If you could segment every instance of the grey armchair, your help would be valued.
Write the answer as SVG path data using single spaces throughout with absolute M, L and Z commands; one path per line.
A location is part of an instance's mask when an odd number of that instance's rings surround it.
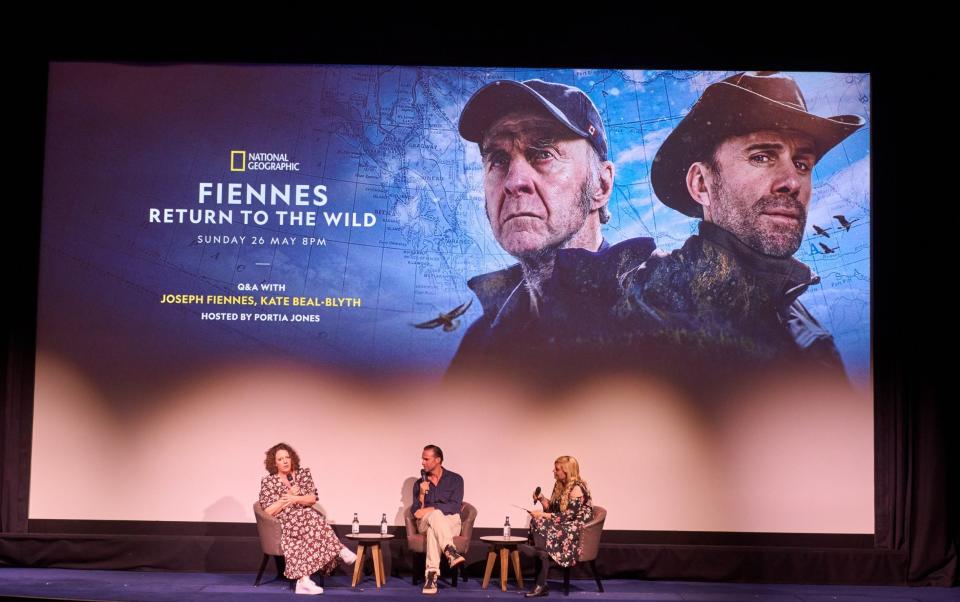
M 413 569 L 412 582 L 415 586 L 419 581 L 425 565 L 426 553 L 425 535 L 417 532 L 416 522 L 408 507 L 404 512 L 407 536 L 407 544 L 416 561 Z M 461 534 L 454 537 L 454 544 L 458 551 L 465 557 L 468 553 L 472 536 L 473 527 L 477 516 L 477 509 L 467 502 L 463 502 L 460 510 L 461 524 Z M 457 587 L 458 574 L 462 573 L 463 579 L 467 581 L 467 574 L 463 569 L 467 563 L 462 563 L 459 570 L 454 571 L 451 582 L 453 587 Z M 445 564 L 447 559 L 443 555 L 440 563 Z
M 265 512 L 258 501 L 254 501 L 253 507 L 256 520 L 258 534 L 263 554 L 262 560 L 253 586 L 259 586 L 266 566 L 270 557 L 274 557 L 277 565 L 278 578 L 282 576 L 283 570 L 282 566 L 283 560 L 283 555 L 280 549 L 281 529 L 279 521 Z
M 598 555 L 601 536 L 607 512 L 603 507 L 593 506 L 594 517 L 584 525 L 581 536 L 582 540 L 582 550 L 578 558 L 578 562 L 588 565 L 595 580 L 600 593 L 604 592 L 603 586 L 595 565 L 595 560 Z M 564 589 L 565 595 L 569 595 L 571 567 L 564 567 Z
M 283 577 L 285 563 L 280 545 L 281 537 L 281 526 L 278 520 L 264 511 L 261 507 L 259 501 L 255 501 L 253 507 L 256 520 L 257 529 L 263 555 L 257 575 L 253 586 L 259 586 L 268 561 L 271 556 L 275 559 L 278 579 Z M 290 580 L 291 589 L 295 588 L 295 581 Z M 323 586 L 323 578 L 320 576 L 318 585 Z M 319 513 L 319 508 L 315 507 Z

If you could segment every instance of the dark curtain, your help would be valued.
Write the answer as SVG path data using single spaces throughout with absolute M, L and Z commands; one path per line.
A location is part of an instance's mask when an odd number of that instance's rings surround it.
M 904 539 L 909 555 L 909 564 L 907 568 L 907 581 L 912 584 L 949 586 L 957 581 L 957 562 L 954 519 L 950 514 L 950 506 L 957 513 L 957 505 L 950 505 L 948 480 L 949 476 L 946 439 L 947 413 L 943 398 L 939 397 L 932 381 L 924 379 L 909 385 L 907 415 L 904 420 L 909 434 L 903 455 L 907 465 L 906 476 L 901 488 L 905 509 Z
M 876 547 L 905 553 L 902 581 L 916 585 L 951 586 L 957 582 L 957 470 L 950 462 L 956 450 L 956 409 L 946 401 L 944 382 L 956 365 L 948 366 L 947 355 L 954 355 L 955 333 L 947 333 L 953 313 L 935 310 L 945 278 L 943 263 L 937 259 L 949 257 L 946 239 L 938 234 L 909 236 L 929 231 L 928 214 L 904 204 L 905 199 L 925 196 L 913 189 L 923 183 L 909 177 L 910 193 L 906 195 L 897 189 L 897 176 L 922 173 L 910 168 L 912 126 L 898 117 L 913 91 L 892 79 L 887 71 L 872 76 L 873 112 L 871 116 L 875 152 L 872 165 L 874 206 L 873 239 L 874 370 L 876 374 L 875 435 Z
M 35 298 L 33 294 L 9 295 L 12 303 L 6 311 L 20 319 L 8 321 L 5 339 L 3 365 L 3 401 L 0 411 L 0 448 L 3 457 L 0 466 L 0 532 L 22 533 L 27 531 L 27 522 L 33 403 Z M 13 279 L 17 284 L 7 289 L 13 291 L 36 291 L 36 260 L 21 255 L 20 266 L 32 272 Z M 28 248 L 31 255 L 36 245 L 34 241 Z
M 3 212 L 5 226 L 0 247 L 4 258 L 3 291 L 4 354 L 0 364 L 2 372 L 2 404 L 0 410 L 0 532 L 26 533 L 27 524 L 33 406 L 33 385 L 36 320 L 36 301 L 44 156 L 43 150 L 46 114 L 47 63 L 45 54 L 28 52 L 13 68 L 12 81 L 17 81 L 18 92 L 10 99 L 14 106 L 10 112 L 19 116 L 11 125 L 22 159 L 12 171 L 14 190 L 5 196 Z

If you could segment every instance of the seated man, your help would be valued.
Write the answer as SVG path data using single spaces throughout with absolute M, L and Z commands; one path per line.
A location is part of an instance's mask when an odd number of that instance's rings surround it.
M 462 477 L 455 472 L 442 468 L 443 452 L 438 446 L 430 444 L 425 447 L 422 454 L 423 477 L 414 485 L 412 511 L 417 523 L 417 531 L 426 535 L 426 558 L 425 583 L 422 592 L 426 594 L 437 594 L 437 581 L 439 573 L 441 550 L 446 556 L 452 569 L 465 561 L 453 544 L 453 537 L 460 534 L 461 527 L 460 510 L 463 502 L 464 484 Z

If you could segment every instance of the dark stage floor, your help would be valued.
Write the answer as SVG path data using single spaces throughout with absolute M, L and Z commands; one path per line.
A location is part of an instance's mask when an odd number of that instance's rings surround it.
M 308 599 L 308 596 L 295 596 L 285 581 L 272 581 L 253 588 L 253 574 L 241 573 L 224 574 L 11 568 L 0 568 L 0 596 L 68 600 L 162 601 L 166 602 L 248 600 L 254 601 Z M 611 600 L 746 602 L 776 601 L 781 602 L 891 602 L 960 600 L 960 589 L 865 586 L 750 584 L 616 580 L 604 581 L 605 593 L 598 593 L 592 580 L 572 581 L 570 600 Z M 347 575 L 335 575 L 326 579 L 325 597 L 374 598 L 396 600 L 422 600 L 427 598 L 406 579 L 392 577 L 378 592 L 371 577 L 365 578 L 356 589 L 350 588 Z M 519 600 L 516 588 L 512 582 L 506 593 L 500 591 L 498 583 L 493 581 L 487 590 L 480 589 L 480 580 L 472 579 L 455 589 L 445 582 L 435 599 L 450 600 L 494 599 Z M 564 599 L 561 582 L 551 580 L 551 599 Z

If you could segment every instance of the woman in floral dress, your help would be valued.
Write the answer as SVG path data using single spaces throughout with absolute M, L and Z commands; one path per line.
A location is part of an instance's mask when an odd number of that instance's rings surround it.
M 581 477 L 577 460 L 571 456 L 560 456 L 554 463 L 555 484 L 551 497 L 535 494 L 534 501 L 540 503 L 544 511 L 532 511 L 531 532 L 534 546 L 524 546 L 526 552 L 537 557 L 540 563 L 540 567 L 534 588 L 525 594 L 526 598 L 547 596 L 549 592 L 546 581 L 551 561 L 563 567 L 575 566 L 582 548 L 581 537 L 583 526 L 593 518 L 593 510 L 590 492 Z
M 329 576 L 341 560 L 351 565 L 356 559 L 355 554 L 343 545 L 319 512 L 312 507 L 318 500 L 316 488 L 309 468 L 300 468 L 300 458 L 291 446 L 280 442 L 266 451 L 265 466 L 269 474 L 262 479 L 259 500 L 261 506 L 266 513 L 277 518 L 281 526 L 281 540 L 280 545 L 285 561 L 284 575 L 288 578 L 297 579 L 296 594 L 321 594 L 324 590 L 310 579 L 311 575 L 317 571 Z

